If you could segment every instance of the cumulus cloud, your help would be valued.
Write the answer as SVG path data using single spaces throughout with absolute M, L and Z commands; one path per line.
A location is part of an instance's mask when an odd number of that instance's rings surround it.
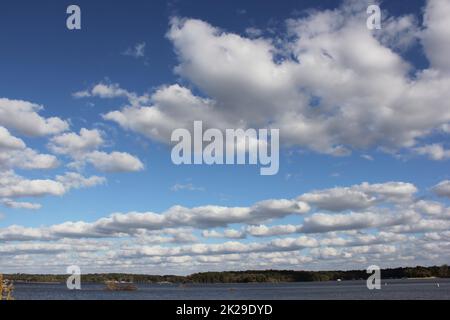
M 363 183 L 349 187 L 339 187 L 302 194 L 298 199 L 323 210 L 333 211 L 358 210 L 369 208 L 377 203 L 385 201 L 398 202 L 409 201 L 418 190 L 413 184 L 401 182 L 386 182 L 388 183 L 376 184 Z
M 151 212 L 144 213 L 132 212 L 124 214 L 116 213 L 91 223 L 81 221 L 75 222 L 68 222 L 43 228 L 50 237 L 87 238 L 110 237 L 124 235 L 138 235 L 143 229 L 148 231 L 187 227 L 200 228 L 207 228 L 224 227 L 236 223 L 257 223 L 296 214 L 305 214 L 309 209 L 306 205 L 294 200 L 266 200 L 249 207 L 235 207 L 205 206 L 190 208 L 175 206 L 159 214 Z M 69 188 L 89 187 L 103 183 L 103 179 L 97 177 L 85 178 L 75 173 L 61 177 L 57 177 L 57 181 L 47 181 L 46 183 L 59 188 L 57 193 L 62 194 Z M 27 196 L 38 195 L 44 195 L 54 191 L 42 188 L 38 194 L 32 194 L 28 192 Z M 5 196 L 13 197 L 13 192 L 2 192 L 0 179 L 0 197 Z M 234 231 L 227 231 L 226 235 L 231 235 Z
M 367 208 L 373 205 L 376 198 L 368 196 L 366 193 L 356 190 L 341 188 L 336 188 L 332 189 L 316 192 L 303 194 L 299 199 L 317 207 L 321 209 L 333 211 L 354 210 Z
M 301 18 L 291 19 L 287 22 L 287 33 L 292 40 L 276 45 L 275 39 L 262 38 L 254 39 L 227 32 L 200 20 L 173 18 L 167 37 L 174 45 L 179 61 L 176 72 L 202 92 L 207 98 L 196 97 L 188 88 L 177 85 L 165 86 L 158 89 L 145 105 L 133 103 L 123 109 L 106 113 L 105 119 L 115 121 L 125 129 L 132 130 L 159 141 L 168 142 L 169 133 L 175 128 L 189 128 L 193 120 L 202 120 L 210 127 L 272 127 L 281 129 L 281 139 L 285 144 L 303 146 L 318 152 L 340 155 L 349 154 L 350 150 L 377 147 L 387 150 L 415 147 L 419 138 L 423 138 L 450 121 L 448 88 L 450 81 L 444 60 L 433 55 L 447 56 L 449 41 L 444 29 L 448 6 L 442 0 L 436 4 L 428 3 L 422 41 L 433 67 L 426 70 L 413 70 L 392 45 L 398 39 L 410 39 L 401 45 L 405 46 L 418 37 L 416 21 L 409 16 L 391 17 L 386 21 L 386 36 L 382 38 L 365 27 L 365 6 L 351 1 L 336 10 L 314 11 Z
M 422 200 L 408 202 L 400 201 L 395 197 L 409 196 L 417 191 L 414 186 L 398 182 L 389 182 L 384 184 L 361 184 L 341 189 L 346 190 L 360 189 L 372 194 L 377 200 L 370 204 L 371 208 L 365 211 L 327 214 L 313 211 L 308 204 L 297 199 L 272 199 L 258 202 L 248 207 L 227 207 L 210 205 L 188 208 L 177 205 L 161 213 L 145 212 L 115 213 L 92 222 L 78 221 L 70 221 L 46 227 L 34 228 L 27 228 L 19 226 L 4 229 L 0 232 L 2 241 L 44 241 L 64 239 L 111 238 L 123 238 L 132 237 L 139 239 L 139 243 L 156 243 L 194 242 L 198 241 L 190 231 L 186 232 L 182 229 L 202 230 L 202 236 L 206 238 L 243 239 L 250 236 L 255 238 L 270 237 L 278 237 L 268 246 L 283 251 L 297 247 L 297 239 L 282 237 L 293 234 L 312 234 L 326 237 L 319 240 L 315 238 L 311 239 L 318 242 L 313 246 L 357 246 L 384 243 L 391 241 L 405 241 L 404 233 L 430 232 L 445 230 L 450 222 L 450 212 L 442 203 Z M 53 180 L 35 183 L 54 185 L 56 191 L 48 190 L 37 193 L 27 192 L 26 196 L 41 195 L 47 193 L 62 194 L 72 188 L 89 187 L 103 183 L 104 179 L 97 177 L 86 178 L 76 173 L 70 173 Z M 297 225 L 276 224 L 269 226 L 261 223 L 274 222 L 288 216 L 297 216 L 303 220 Z M 190 253 L 176 248 L 157 248 L 170 255 L 181 255 Z M 256 242 L 250 251 L 263 252 L 269 248 Z M 210 254 L 228 254 L 239 252 L 215 249 Z M 13 194 L 0 188 L 0 196 L 13 198 Z M 378 230 L 378 234 L 364 235 L 357 233 L 366 230 Z M 138 255 L 149 256 L 149 250 L 157 250 L 153 247 L 143 252 L 138 247 Z M 347 238 L 340 238 L 335 236 L 335 232 L 346 232 Z M 245 224 L 241 230 L 228 228 L 236 224 Z M 15 186 L 21 186 L 21 180 L 16 177 Z M 334 189 L 314 191 L 322 194 Z M 220 232 L 216 228 L 226 228 Z M 201 254 L 208 254 L 209 249 Z M 389 204 L 395 204 L 391 209 Z M 165 232 L 168 236 L 162 236 Z
M 132 104 L 119 111 L 112 111 L 105 114 L 104 119 L 113 121 L 117 123 L 125 129 L 141 133 L 145 136 L 169 144 L 172 131 L 177 128 L 191 128 L 195 120 L 203 120 L 208 127 L 221 128 L 232 128 L 232 125 L 228 126 L 227 122 L 223 122 L 221 117 L 216 117 L 214 109 L 210 105 L 211 101 L 194 96 L 189 89 L 176 85 L 159 88 L 152 96 L 151 99 L 153 106 L 142 106 L 131 103 Z
M 44 264 L 50 271 L 72 261 L 68 252 L 77 252 L 77 262 L 87 270 L 98 271 L 119 271 L 125 267 L 135 272 L 152 269 L 154 273 L 163 266 L 165 271 L 169 269 L 176 273 L 188 273 L 192 270 L 237 269 L 266 268 L 286 268 L 300 265 L 304 268 L 322 268 L 326 264 L 330 268 L 353 268 L 362 264 L 375 263 L 385 266 L 401 264 L 421 264 L 432 259 L 444 262 L 450 255 L 450 239 L 447 233 L 450 219 L 442 220 L 436 203 L 423 200 L 408 204 L 401 203 L 405 211 L 381 209 L 377 211 L 341 214 L 329 214 L 313 213 L 305 217 L 303 225 L 278 225 L 268 226 L 254 223 L 252 219 L 244 221 L 250 224 L 242 230 L 226 229 L 219 231 L 209 229 L 224 226 L 223 222 L 216 220 L 207 224 L 199 222 L 205 215 L 203 210 L 212 211 L 213 206 L 186 209 L 170 209 L 159 214 L 115 214 L 92 223 L 84 222 L 67 222 L 46 227 L 30 228 L 14 225 L 0 230 L 0 241 L 4 242 L 0 256 L 20 259 L 21 269 L 33 270 L 33 264 L 41 258 L 54 262 Z M 192 231 L 196 229 L 204 229 L 202 235 L 206 237 L 233 239 L 222 243 L 199 243 Z M 237 241 L 249 235 L 256 237 L 278 237 L 272 240 L 254 242 L 249 240 Z M 3 267 L 13 271 L 17 263 L 7 258 Z M 284 237 L 290 233 L 305 233 L 309 235 Z M 185 222 L 176 226 L 170 222 L 177 219 Z M 241 212 L 236 207 L 228 210 Z M 57 255 L 58 259 L 47 259 Z M 231 217 L 230 223 L 237 221 Z M 195 218 L 194 214 L 204 216 Z M 420 214 L 426 215 L 420 220 Z
M 29 148 L 26 148 L 21 150 L 5 151 L 0 154 L 0 168 L 6 168 L 8 169 L 18 167 L 16 168 L 29 169 L 51 169 L 56 168 L 59 164 L 59 162 L 55 156 L 46 154 L 41 154 L 34 150 Z
M 398 225 L 387 228 L 388 231 L 398 233 L 419 233 L 423 232 L 442 231 L 448 230 L 450 227 L 450 220 L 434 219 L 427 219 L 423 218 L 419 220 L 412 224 Z
M 435 201 L 424 200 L 420 200 L 415 203 L 412 207 L 419 212 L 432 216 L 438 216 L 443 215 L 446 211 L 450 211 L 447 209 L 445 207 L 443 204 Z
M 222 232 L 221 232 L 214 230 L 204 230 L 201 235 L 205 238 L 218 238 L 237 239 L 241 239 L 246 237 L 245 233 L 241 231 L 232 229 L 227 229 Z
M 43 110 L 42 106 L 30 102 L 19 100 L 12 100 L 5 98 L 0 98 L 0 126 L 3 126 L 9 129 L 13 129 L 25 135 L 32 136 L 42 136 L 56 134 L 64 131 L 69 128 L 68 122 L 56 117 L 46 118 L 43 117 L 38 113 Z
M 366 182 L 353 187 L 369 195 L 375 196 L 381 201 L 386 201 L 396 203 L 407 202 L 411 200 L 413 196 L 418 190 L 414 184 L 406 182 L 397 182 L 393 181 L 395 182 L 390 182 L 374 184 L 370 184 Z
M 9 131 L 5 128 L 0 126 L 0 169 L 8 169 L 16 167 L 24 169 L 51 169 L 57 167 L 59 163 L 55 156 L 46 154 L 41 154 L 34 150 L 27 147 L 24 141 L 11 135 Z
M 347 214 L 324 214 L 318 213 L 314 214 L 310 217 L 305 218 L 304 223 L 300 230 L 301 231 L 307 233 L 318 233 L 334 231 L 353 230 L 381 227 L 392 226 L 403 224 L 409 225 L 412 222 L 420 220 L 420 216 L 414 212 L 395 213 L 397 214 L 389 213 L 388 214 L 369 212 L 363 212 L 361 213 L 355 212 Z
M 427 145 L 415 148 L 414 150 L 417 154 L 421 155 L 425 155 L 429 157 L 430 159 L 435 160 L 445 160 L 450 159 L 450 150 L 446 150 L 443 146 L 442 144 L 430 144 L 432 145 Z
M 9 131 L 5 128 L 4 127 L 0 127 L 0 150 L 8 150 L 12 149 L 14 150 L 19 149 L 23 149 L 25 148 L 25 144 L 22 140 L 11 135 Z
M 143 170 L 144 166 L 142 162 L 136 157 L 124 152 L 114 152 L 110 153 L 95 151 L 85 155 L 85 161 L 89 163 L 99 170 L 103 172 L 128 172 L 139 171 Z
M 399 17 L 389 17 L 382 22 L 382 30 L 374 34 L 380 41 L 384 45 L 388 47 L 402 51 L 409 48 L 414 44 L 420 39 L 420 29 L 418 25 L 417 19 L 412 15 L 407 15 Z
M 28 228 L 21 226 L 16 225 L 12 225 L 7 227 L 0 230 L 0 240 L 15 241 L 19 241 L 42 240 L 48 240 L 52 238 L 47 235 L 46 236 L 44 231 L 38 228 Z
M 76 98 L 85 98 L 93 96 L 94 97 L 107 98 L 130 97 L 131 95 L 129 92 L 121 88 L 116 84 L 102 83 L 98 83 L 88 90 L 79 91 L 74 93 L 73 96 Z
M 141 213 L 113 214 L 109 218 L 105 218 L 96 222 L 95 227 L 103 231 L 121 231 L 128 230 L 132 231 L 139 228 L 152 230 L 156 230 L 165 228 L 184 227 L 206 228 L 223 227 L 236 223 L 253 223 L 283 217 L 294 214 L 303 214 L 307 211 L 304 205 L 294 200 L 269 200 L 257 203 L 249 207 L 223 207 L 210 205 L 191 208 L 176 206 L 172 207 L 161 214 L 151 213 Z
M 450 31 L 448 27 L 448 16 L 450 13 L 450 5 L 448 1 L 443 0 L 428 1 L 425 9 L 424 22 L 425 29 L 422 35 L 422 41 L 424 45 L 425 51 L 431 63 L 433 68 L 446 72 L 450 72 L 450 63 L 447 56 L 450 51 Z
M 104 182 L 103 178 L 98 177 L 84 178 L 75 173 L 69 173 L 63 176 L 58 176 L 57 180 L 45 179 L 27 179 L 14 173 L 14 172 L 10 170 L 8 171 L 0 171 L 0 198 L 38 197 L 50 195 L 53 196 L 61 196 L 73 188 L 86 187 L 90 187 Z
M 253 226 L 250 226 L 245 229 L 246 233 L 252 236 L 257 237 L 262 237 L 281 236 L 299 232 L 301 228 L 301 226 L 289 225 L 282 225 L 270 226 L 270 227 L 263 225 L 257 225 Z
M 88 187 L 92 187 L 103 184 L 107 181 L 104 177 L 92 176 L 87 178 L 78 173 L 73 172 L 69 172 L 64 175 L 56 176 L 56 180 L 66 187 L 66 189 L 78 189 Z
M 433 187 L 433 191 L 439 196 L 443 197 L 447 197 L 450 198 L 450 180 L 445 180 Z
M 5 172 L 0 172 L 0 197 L 8 198 L 23 197 L 37 197 L 47 195 L 60 196 L 64 194 L 65 190 L 64 186 L 60 183 L 56 181 L 47 179 L 43 180 L 29 180 L 20 176 L 16 175 L 13 171 L 7 171 Z
M 188 246 L 183 246 L 172 248 L 156 246 L 150 247 L 140 247 L 129 250 L 125 255 L 128 256 L 138 255 L 149 256 L 163 256 L 206 255 L 246 253 L 250 252 L 255 253 L 261 252 L 288 251 L 300 250 L 317 246 L 318 242 L 314 239 L 306 236 L 300 236 L 302 237 L 294 238 L 276 239 L 266 243 L 254 243 L 246 244 L 239 242 L 235 242 L 231 241 L 219 244 L 196 244 Z
M 17 244 L 2 245 L 0 248 L 0 254 L 4 256 L 14 256 L 24 254 L 53 254 L 69 250 L 69 246 L 65 245 L 58 244 L 36 243 L 21 243 Z
M 102 145 L 104 141 L 99 130 L 95 129 L 94 130 L 90 130 L 82 128 L 79 134 L 73 133 L 67 133 L 54 137 L 50 140 L 49 147 L 54 153 L 62 154 L 66 154 L 74 156 L 81 155 L 89 151 L 95 150 Z
M 50 142 L 48 147 L 55 153 L 68 155 L 75 160 L 68 166 L 75 168 L 83 167 L 87 162 L 98 170 L 104 172 L 130 172 L 143 170 L 144 166 L 142 162 L 137 157 L 125 152 L 113 152 L 109 153 L 96 150 L 105 143 L 101 133 L 98 129 L 89 130 L 82 127 L 79 134 L 72 132 L 53 137 Z
M 116 83 L 112 83 L 104 81 L 106 82 L 101 82 L 94 85 L 91 88 L 73 93 L 73 97 L 79 99 L 83 98 L 96 97 L 104 99 L 124 98 L 128 100 L 132 105 L 137 105 L 149 102 L 149 96 L 145 95 L 140 96 L 133 92 L 128 91 L 122 88 Z

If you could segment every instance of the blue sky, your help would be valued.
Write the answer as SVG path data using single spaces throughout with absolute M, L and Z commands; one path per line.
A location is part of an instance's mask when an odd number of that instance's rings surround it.
M 161 268 L 177 273 L 224 268 L 244 269 L 250 266 L 236 262 L 236 254 L 251 258 L 251 266 L 302 269 L 364 267 L 372 261 L 385 265 L 432 264 L 444 262 L 448 255 L 433 256 L 433 250 L 450 251 L 448 229 L 450 107 L 447 100 L 450 65 L 442 57 L 450 47 L 441 12 L 450 12 L 447 0 L 429 4 L 425 1 L 382 1 L 382 30 L 370 31 L 365 26 L 367 6 L 353 1 L 132 1 L 76 1 L 82 12 L 82 30 L 67 30 L 66 24 L 68 1 L 6 1 L 0 13 L 0 127 L 5 146 L 0 145 L 0 239 L 0 261 L 10 260 L 5 271 L 63 272 L 72 251 L 83 256 L 81 266 L 100 260 L 97 271 L 121 270 L 128 260 L 130 271 L 161 273 Z M 281 128 L 280 172 L 274 176 L 261 176 L 257 166 L 175 166 L 170 159 L 171 146 L 165 133 L 176 128 L 172 124 L 189 125 L 191 117 L 219 128 L 242 121 L 247 128 Z M 156 228 L 150 214 L 163 215 L 175 205 L 187 208 L 179 223 L 169 221 Z M 64 128 L 54 129 L 47 120 L 44 133 L 25 129 L 38 123 L 24 118 L 37 116 L 42 120 L 57 117 Z M 95 224 L 114 213 L 121 213 L 126 223 L 110 226 L 107 233 Z M 260 236 L 251 229 L 293 225 L 299 229 Z M 262 209 L 254 211 L 264 217 L 240 218 L 237 208 L 250 208 L 263 201 Z M 353 245 L 329 245 L 327 239 L 354 239 Z M 432 247 L 429 255 L 412 256 L 411 251 Z M 112 249 L 82 250 L 81 244 L 96 245 Z M 404 215 L 408 216 L 387 225 L 377 222 Z M 222 217 L 219 209 L 228 208 L 233 221 Z M 336 228 L 322 230 L 329 216 Z M 60 257 L 61 264 L 46 263 L 47 258 Z M 292 262 L 285 253 L 293 252 L 297 260 Z M 195 248 L 206 246 L 205 253 L 197 254 Z M 208 211 L 206 220 L 195 208 Z M 93 135 L 83 140 L 82 129 Z M 144 215 L 143 220 L 134 220 L 136 212 Z M 267 203 L 285 198 L 289 203 Z M 20 108 L 29 108 L 23 113 L 13 113 Z M 25 147 L 36 153 L 28 157 Z M 21 139 L 22 147 L 11 145 Z M 186 250 L 186 255 L 169 250 Z M 302 204 L 311 207 L 303 213 Z M 296 247 L 295 241 L 308 243 Z M 378 240 L 360 240 L 364 236 Z M 122 160 L 113 157 L 121 152 Z

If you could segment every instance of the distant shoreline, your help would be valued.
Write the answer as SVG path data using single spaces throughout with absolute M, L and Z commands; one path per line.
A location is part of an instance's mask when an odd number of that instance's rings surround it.
M 17 284 L 61 284 L 64 282 L 56 281 L 30 281 L 16 280 L 12 280 Z
M 297 282 L 290 281 L 268 282 L 222 282 L 200 283 L 193 283 L 167 282 L 163 283 L 153 282 L 138 282 L 134 284 L 155 285 L 170 285 L 174 286 L 187 285 L 212 285 L 225 284 L 229 285 L 252 284 L 278 284 L 301 283 L 308 283 L 329 282 L 333 282 L 340 283 L 335 280 L 328 280 L 324 281 L 295 281 Z M 64 285 L 66 282 L 44 282 L 22 281 L 13 281 L 17 285 Z M 383 279 L 386 280 L 431 280 L 446 279 L 450 279 L 450 278 L 428 277 L 424 277 L 422 278 L 395 278 Z M 86 282 L 85 280 L 84 284 L 99 285 L 104 285 L 104 282 Z M 353 280 L 343 280 L 339 282 L 360 281 L 366 281 L 366 279 L 355 279 Z
M 367 270 L 329 271 L 305 271 L 283 270 L 249 270 L 245 271 L 232 271 L 195 273 L 187 276 L 169 275 L 152 275 L 140 274 L 108 273 L 88 274 L 82 275 L 83 282 L 88 283 L 104 283 L 107 281 L 121 281 L 138 283 L 171 284 L 238 283 L 281 283 L 304 282 L 340 281 L 351 280 L 365 280 L 368 276 Z M 450 278 L 450 268 L 446 265 L 440 266 L 422 267 L 424 266 L 381 269 L 381 275 L 382 279 L 408 279 L 412 280 L 419 279 Z M 64 283 L 66 282 L 68 275 L 62 274 L 5 274 L 4 277 L 17 283 L 53 284 Z

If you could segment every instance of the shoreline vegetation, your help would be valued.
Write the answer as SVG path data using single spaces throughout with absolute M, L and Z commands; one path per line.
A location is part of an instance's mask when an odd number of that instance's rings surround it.
M 365 280 L 369 276 L 365 270 L 331 271 L 304 271 L 282 270 L 249 270 L 247 271 L 237 271 L 207 272 L 195 273 L 187 276 L 167 275 L 156 275 L 134 274 L 111 273 L 89 274 L 82 275 L 83 282 L 92 283 L 124 282 L 129 283 L 182 284 L 243 283 L 269 283 L 292 282 L 334 281 L 357 280 Z M 383 279 L 405 279 L 450 278 L 450 269 L 448 265 L 424 267 L 423 266 L 383 269 L 381 271 L 381 275 Z M 5 274 L 3 277 L 16 283 L 37 283 L 41 284 L 60 283 L 65 283 L 68 275 L 44 274 L 22 274 Z
M 14 287 L 12 281 L 7 279 L 4 279 L 2 274 L 0 274 L 0 301 L 3 300 L 14 300 L 13 296 L 12 296 L 14 289 Z

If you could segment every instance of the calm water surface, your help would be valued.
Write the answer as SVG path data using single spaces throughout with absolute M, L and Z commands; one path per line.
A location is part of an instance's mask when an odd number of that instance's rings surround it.
M 224 284 L 190 285 L 186 287 L 168 284 L 161 285 L 155 284 L 138 284 L 138 290 L 133 292 L 112 292 L 104 290 L 104 285 L 98 284 L 82 284 L 82 290 L 74 291 L 69 291 L 64 284 L 17 284 L 14 296 L 18 300 L 30 299 L 45 300 L 63 299 L 68 300 L 153 300 L 163 300 L 167 299 L 176 300 L 192 299 L 196 300 L 237 299 L 257 299 L 266 300 L 289 299 L 301 299 L 305 300 L 312 299 L 344 299 L 348 300 L 357 299 L 441 299 L 450 300 L 450 279 L 431 279 L 417 280 L 406 279 L 402 280 L 388 280 L 384 282 L 381 290 L 368 290 L 364 281 L 323 282 L 305 283 L 260 284 Z

